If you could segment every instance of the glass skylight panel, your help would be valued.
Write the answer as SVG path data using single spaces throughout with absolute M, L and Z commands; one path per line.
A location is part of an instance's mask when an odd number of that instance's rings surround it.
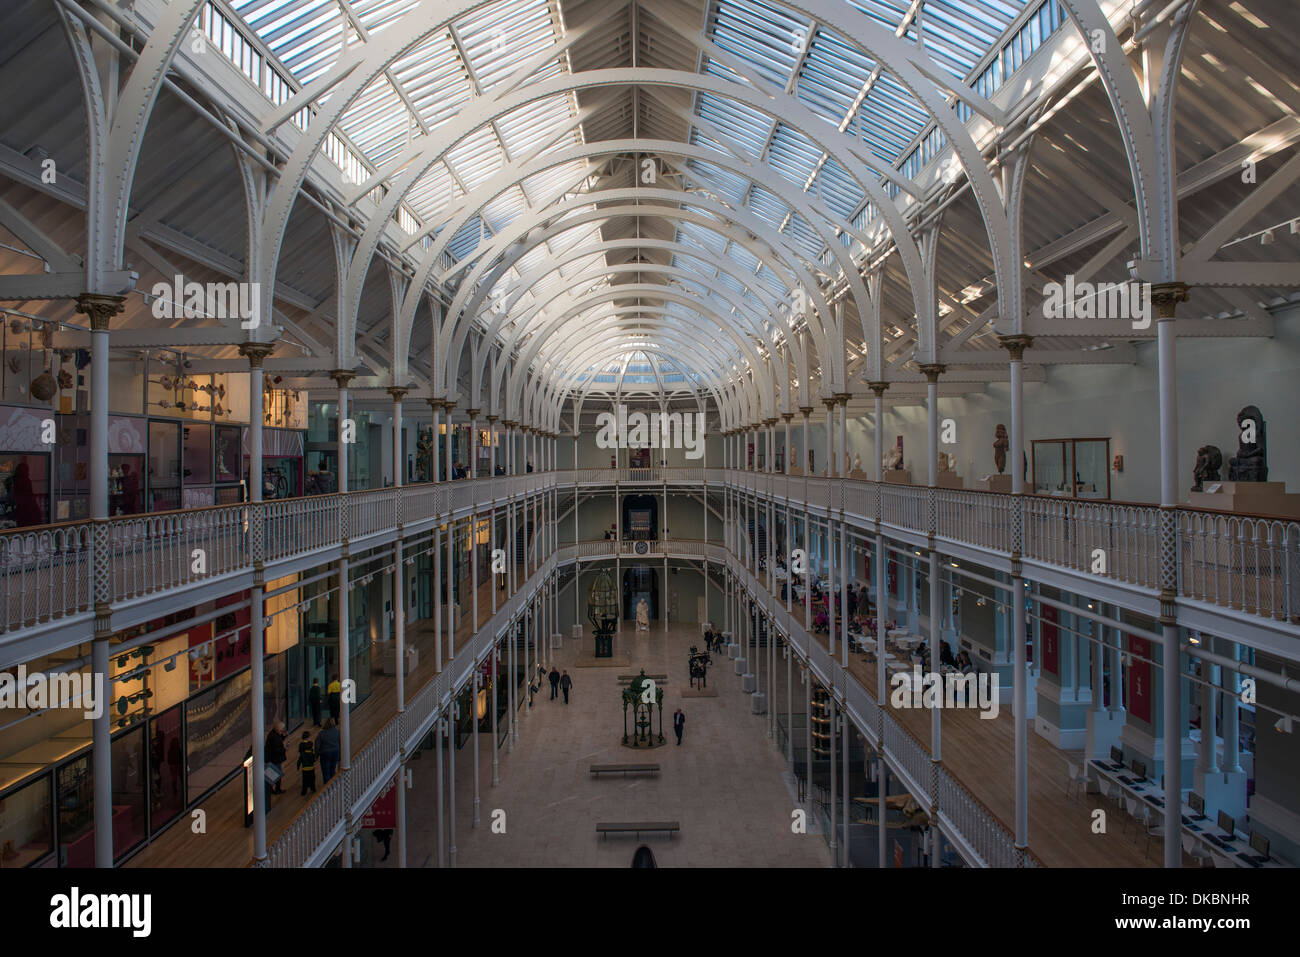
M 433 129 L 454 118 L 472 95 L 472 87 L 451 37 L 446 31 L 430 36 L 406 55 L 395 62 L 389 70 L 402 86 L 426 126 Z
M 448 165 L 467 191 L 471 191 L 491 178 L 503 165 L 503 158 L 496 135 L 490 126 L 480 128 L 458 142 L 446 157 Z
M 752 160 L 757 160 L 762 148 L 769 136 L 775 122 L 772 117 L 738 102 L 722 98 L 710 93 L 701 93 L 698 98 L 696 112 L 703 119 L 707 120 L 717 127 L 720 134 L 725 136 L 738 151 Z
M 802 216 L 794 214 L 790 219 L 785 231 L 809 256 L 815 257 L 820 254 L 824 246 L 821 236 L 814 230 Z
M 776 227 L 781 225 L 790 211 L 790 207 L 778 196 L 760 186 L 755 185 L 750 194 L 748 205 L 751 211 L 761 219 Z
M 800 132 L 783 123 L 778 125 L 769 148 L 767 158 L 769 167 L 802 190 L 822 155 L 822 150 Z
M 755 72 L 782 89 L 795 66 L 800 45 L 799 38 L 808 34 L 808 23 L 789 11 L 754 0 L 726 1 L 719 3 L 711 24 L 711 38 L 720 48 L 739 55 L 752 64 Z
M 817 175 L 815 184 L 810 192 L 820 197 L 822 201 L 842 219 L 847 221 L 862 202 L 865 196 L 862 188 L 836 160 L 828 159 L 822 166 Z
M 748 180 L 731 171 L 707 162 L 692 159 L 687 162 L 687 168 L 705 184 L 708 191 L 717 194 L 734 204 L 738 203 L 745 194 L 748 184 Z
M 479 242 L 482 225 L 480 218 L 475 216 L 461 227 L 453 237 L 448 245 L 447 250 L 456 261 L 462 260 L 476 248 Z
M 511 188 L 495 197 L 483 207 L 481 213 L 494 233 L 499 233 L 521 216 L 527 209 L 522 192 L 517 188 Z
M 525 157 L 556 136 L 557 132 L 573 117 L 571 105 L 567 94 L 530 103 L 498 118 L 495 124 L 511 157 L 517 159 Z

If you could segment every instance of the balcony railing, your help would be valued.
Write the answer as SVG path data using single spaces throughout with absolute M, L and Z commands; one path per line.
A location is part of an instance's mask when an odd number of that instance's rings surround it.
M 257 559 L 269 564 L 337 546 L 344 538 L 353 541 L 395 530 L 399 520 L 404 526 L 469 511 L 475 504 L 533 493 L 556 484 L 557 472 L 443 482 L 175 511 L 116 516 L 100 522 L 81 522 L 0 532 L 0 634 L 90 612 L 97 601 L 113 603 L 145 598 L 227 574 L 250 570 Z M 254 553 L 259 527 L 261 532 L 260 555 Z
M 1156 506 L 945 489 L 689 466 L 640 469 L 585 469 L 493 477 L 111 518 L 101 523 L 84 522 L 0 532 L 0 633 L 89 614 L 96 601 L 118 602 L 156 595 L 218 575 L 252 569 L 255 532 L 260 522 L 263 563 L 282 561 L 395 529 L 399 521 L 406 527 L 557 485 L 601 485 L 615 482 L 728 482 L 735 488 L 820 511 L 842 509 L 868 527 L 878 519 L 888 528 L 927 535 L 932 498 L 936 538 L 1010 557 L 1014 520 L 1022 521 L 1022 554 L 1025 559 L 1154 592 L 1159 586 L 1159 510 Z M 1300 521 L 1179 508 L 1177 557 L 1180 596 L 1276 621 L 1300 622 Z

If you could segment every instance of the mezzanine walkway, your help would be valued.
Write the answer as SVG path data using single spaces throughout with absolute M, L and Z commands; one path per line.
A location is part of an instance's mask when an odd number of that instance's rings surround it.
M 242 867 L 249 864 L 253 858 L 252 829 L 244 827 L 244 776 L 238 775 L 208 796 L 199 806 L 206 811 L 206 833 L 196 834 L 191 831 L 191 817 L 188 812 L 129 860 L 124 867 Z M 267 847 L 324 791 L 319 763 L 316 772 L 317 793 L 300 796 L 301 774 L 294 766 L 300 732 L 308 729 L 314 740 L 318 730 L 308 722 L 291 730 L 285 744 L 289 757 L 284 766 L 284 794 L 272 796 L 267 815 Z M 376 674 L 372 677 L 370 695 L 351 711 L 352 749 L 355 755 L 396 715 L 396 677 Z M 435 624 L 431 618 L 407 623 L 406 645 L 418 649 L 419 664 L 406 679 L 407 701 L 439 674 L 435 657 Z M 479 623 L 480 627 L 492 617 L 491 579 L 479 586 Z M 477 629 L 472 627 L 470 609 L 466 607 L 456 634 L 455 649 L 461 650 Z M 446 671 L 453 646 L 445 629 L 445 608 L 440 609 L 444 619 L 442 662 Z M 372 663 L 378 664 L 380 651 L 377 645 L 372 645 Z M 519 579 L 524 577 L 522 564 Z

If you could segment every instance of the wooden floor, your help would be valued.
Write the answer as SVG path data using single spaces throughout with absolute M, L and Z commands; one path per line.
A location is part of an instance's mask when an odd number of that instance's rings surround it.
M 1153 838 L 1147 855 L 1147 839 L 1140 826 L 1132 824 L 1127 813 L 1097 794 L 1064 793 L 1068 762 L 1083 763 L 1083 751 L 1062 751 L 1034 731 L 1031 720 L 1028 733 L 1029 848 L 1044 865 L 1052 867 L 1159 867 L 1164 863 L 1161 840 Z M 1014 773 L 1014 721 L 1009 703 L 1001 707 L 996 718 L 984 720 L 976 709 L 941 709 L 941 763 L 1013 833 L 1015 816 Z M 887 698 L 885 707 L 930 754 L 931 717 L 929 708 L 892 709 Z M 849 670 L 875 698 L 876 674 L 875 665 L 863 654 L 850 654 Z M 1106 811 L 1107 833 L 1092 833 L 1092 811 L 1098 807 Z M 813 635 L 825 647 L 829 647 L 828 635 Z M 1195 866 L 1195 862 L 1184 855 L 1184 866 Z M 842 658 L 837 646 L 836 661 Z
M 193 809 L 136 854 L 123 866 L 132 867 L 245 867 L 253 860 L 252 829 L 244 827 L 244 788 L 242 774 L 210 795 L 199 807 L 206 813 L 206 833 L 193 833 Z M 356 754 L 396 713 L 396 677 L 374 674 L 369 697 L 350 712 L 352 752 Z M 273 795 L 267 813 L 267 842 L 269 847 L 315 796 L 300 796 L 301 774 L 292 766 L 296 758 L 296 735 L 291 733 L 287 743 L 290 759 L 285 762 L 284 795 Z M 407 701 L 438 674 L 435 659 L 435 620 L 421 619 L 407 624 L 406 644 L 418 648 L 419 664 L 404 682 Z M 491 578 L 478 589 L 478 626 L 482 626 L 492 615 Z M 472 609 L 467 605 L 456 633 L 455 648 L 462 648 L 478 629 L 471 624 Z M 443 610 L 443 665 L 449 663 L 452 647 Z M 317 794 L 321 789 L 321 770 L 317 764 Z M 498 604 L 511 593 L 498 590 Z M 517 581 L 526 579 L 521 565 Z M 301 728 L 315 733 L 315 729 L 306 724 Z

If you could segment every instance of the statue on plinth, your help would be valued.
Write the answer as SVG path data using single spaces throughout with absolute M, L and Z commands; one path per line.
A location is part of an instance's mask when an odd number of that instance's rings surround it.
M 952 467 L 948 453 L 940 451 L 937 456 L 938 464 L 938 471 L 942 473 L 952 471 Z
M 649 623 L 648 606 L 644 598 L 638 601 L 636 608 L 636 626 L 638 631 L 649 631 Z
M 882 458 L 882 468 L 886 471 L 903 469 L 903 438 L 901 435 L 897 437 L 897 442 L 896 446 L 888 450 Z
M 1005 424 L 998 424 L 995 431 L 994 452 L 994 461 L 999 475 L 1005 472 L 1007 452 L 1010 443 Z
M 1239 431 L 1239 447 L 1236 455 L 1229 460 L 1229 471 L 1228 480 L 1235 482 L 1266 482 L 1268 474 L 1265 423 L 1259 409 L 1252 405 L 1240 410 L 1236 418 Z
M 1203 492 L 1204 481 L 1215 482 L 1220 481 L 1220 471 L 1222 464 L 1222 451 L 1215 445 L 1206 445 L 1198 448 L 1194 472 L 1194 484 L 1191 490 L 1197 492 Z

